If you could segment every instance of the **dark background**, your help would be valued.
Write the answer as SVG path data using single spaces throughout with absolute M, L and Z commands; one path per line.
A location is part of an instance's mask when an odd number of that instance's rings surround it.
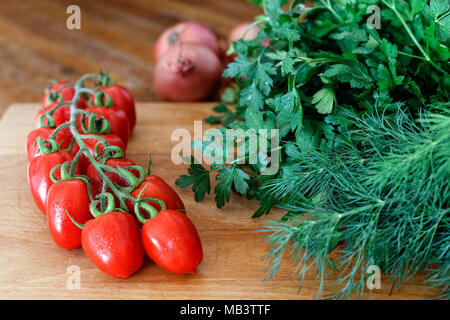
M 184 20 L 194 20 L 205 24 L 213 29 L 219 36 L 226 37 L 230 30 L 240 22 L 252 20 L 254 16 L 261 13 L 260 9 L 243 0 L 80 0 L 0 0 L 0 116 L 9 104 L 16 102 L 40 102 L 45 87 L 49 86 L 52 79 L 73 81 L 83 74 L 109 70 L 113 80 L 128 87 L 132 92 L 136 101 L 155 101 L 156 97 L 152 87 L 153 59 L 153 48 L 157 38 L 167 27 Z M 72 4 L 80 5 L 81 11 L 81 30 L 67 30 L 66 20 L 69 16 L 66 12 L 67 7 Z

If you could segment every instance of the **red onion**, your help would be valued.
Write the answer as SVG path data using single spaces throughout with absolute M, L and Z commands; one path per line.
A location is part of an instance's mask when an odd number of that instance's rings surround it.
M 154 74 L 154 85 L 156 93 L 161 100 L 170 101 L 186 102 L 191 101 L 200 101 L 211 97 L 215 92 L 220 82 L 223 67 L 221 62 L 214 52 L 207 47 L 202 45 L 190 43 L 183 43 L 183 44 L 172 46 L 158 61 Z

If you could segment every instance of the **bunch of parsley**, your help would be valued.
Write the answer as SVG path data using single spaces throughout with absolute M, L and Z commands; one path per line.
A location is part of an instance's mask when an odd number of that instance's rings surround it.
M 270 176 L 260 174 L 267 164 L 260 156 L 256 164 L 243 164 L 237 160 L 222 164 L 233 148 L 222 141 L 220 157 L 208 169 L 197 163 L 192 163 L 187 173 L 176 180 L 180 187 L 192 186 L 197 202 L 211 192 L 210 175 L 215 172 L 218 183 L 214 190 L 217 207 L 223 207 L 230 199 L 231 191 L 259 200 L 260 206 L 253 217 L 269 213 L 274 206 L 289 210 L 281 221 L 271 221 L 263 227 L 269 246 L 269 277 L 275 274 L 286 251 L 298 265 L 297 276 L 303 279 L 307 270 L 314 267 L 320 281 L 319 296 L 327 289 L 327 297 L 344 298 L 364 291 L 367 266 L 378 265 L 381 271 L 392 275 L 392 283 L 398 285 L 419 270 L 436 263 L 440 266 L 430 271 L 430 283 L 442 287 L 442 297 L 450 298 L 450 235 L 449 198 L 450 159 L 449 64 L 450 9 L 448 0 L 355 0 L 317 1 L 313 8 L 307 8 L 301 1 L 251 0 L 263 8 L 264 14 L 255 18 L 255 24 L 260 27 L 258 37 L 249 41 L 240 40 L 233 43 L 229 53 L 237 53 L 237 58 L 225 69 L 224 76 L 236 78 L 236 85 L 224 93 L 222 103 L 213 109 L 217 114 L 204 120 L 209 123 L 220 123 L 219 130 L 278 129 L 280 136 L 280 171 Z M 193 148 L 209 154 L 218 148 L 218 141 L 212 140 L 194 142 Z M 338 273 L 338 280 L 328 281 L 330 273 Z M 380 29 L 373 28 L 373 19 L 379 19 Z M 337 257 L 330 258 L 333 250 Z

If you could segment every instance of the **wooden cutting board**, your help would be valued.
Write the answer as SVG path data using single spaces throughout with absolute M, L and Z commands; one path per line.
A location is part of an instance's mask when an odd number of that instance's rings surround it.
M 27 182 L 24 144 L 27 133 L 34 128 L 34 119 L 38 104 L 16 104 L 9 107 L 0 122 L 0 205 L 2 209 L 0 216 L 0 299 L 314 299 L 317 283 L 312 272 L 308 274 L 304 289 L 298 293 L 298 283 L 291 278 L 292 267 L 286 259 L 276 278 L 264 282 L 266 262 L 261 259 L 267 249 L 261 235 L 254 232 L 266 217 L 258 220 L 251 219 L 251 215 L 257 207 L 257 203 L 232 194 L 232 201 L 219 211 L 215 206 L 213 196 L 209 196 L 203 202 L 195 203 L 191 190 L 174 187 L 175 178 L 186 172 L 187 165 L 176 165 L 171 162 L 170 151 L 177 142 L 171 141 L 171 132 L 177 128 L 184 128 L 193 132 L 193 120 L 201 120 L 211 114 L 211 103 L 185 104 L 141 103 L 137 105 L 138 122 L 128 146 L 128 156 L 146 168 L 149 152 L 153 160 L 153 172 L 167 180 L 181 196 L 192 220 L 197 227 L 204 247 L 204 259 L 195 275 L 175 275 L 167 272 L 147 259 L 140 271 L 128 279 L 120 280 L 102 273 L 90 262 L 81 249 L 69 252 L 55 245 L 47 228 L 45 216 L 38 211 L 32 199 Z M 404 283 L 400 292 L 395 291 L 389 296 L 390 284 L 383 277 L 380 290 L 374 290 L 372 297 L 376 299 L 421 299 L 436 295 L 438 291 L 424 285 L 425 275 L 421 273 L 414 278 Z M 70 286 L 72 274 L 67 270 L 80 270 L 80 289 Z M 275 212 L 267 218 L 275 218 L 280 214 Z M 210 128 L 204 123 L 203 130 Z

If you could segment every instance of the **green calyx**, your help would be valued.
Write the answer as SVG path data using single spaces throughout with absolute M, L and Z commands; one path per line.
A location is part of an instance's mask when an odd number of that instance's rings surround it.
M 98 200 L 92 201 L 90 207 L 91 214 L 96 218 L 103 214 L 115 211 L 115 203 L 114 196 L 110 193 L 102 193 L 96 196 L 100 199 Z M 98 206 L 104 199 L 106 202 L 106 207 L 104 210 L 100 210 L 97 208 Z
M 88 117 L 88 124 L 87 127 L 85 122 L 86 116 L 87 115 L 83 114 L 82 121 L 81 123 L 82 129 L 85 133 L 104 134 L 109 134 L 111 129 L 111 126 L 110 122 L 106 119 L 102 117 L 97 117 L 97 113 L 93 112 L 95 113 L 91 113 Z
M 157 216 L 160 213 L 150 204 L 151 202 L 159 204 L 161 208 L 161 211 L 165 211 L 166 207 L 165 203 L 162 200 L 153 198 L 142 198 L 143 193 L 149 184 L 147 183 L 142 189 L 139 194 L 137 199 L 135 200 L 134 207 L 135 214 L 137 218 L 140 222 L 144 224 L 151 219 Z M 145 218 L 141 211 L 141 208 L 149 217 L 150 218 Z
M 50 128 L 54 128 L 56 127 L 56 123 L 54 119 L 53 120 L 53 116 L 54 112 L 63 106 L 67 105 L 71 105 L 70 104 L 69 102 L 63 102 L 51 108 L 52 109 L 48 111 L 46 107 L 42 107 L 43 113 L 39 118 L 38 123 L 39 121 L 39 126 L 40 128 L 45 127 Z M 45 123 L 44 121 L 46 118 L 47 122 Z
M 44 107 L 44 114 L 40 115 L 39 118 L 38 122 L 39 124 L 39 128 L 47 127 L 48 128 L 54 128 L 56 127 L 56 123 L 52 116 L 50 112 L 48 112 Z M 45 119 L 47 120 L 45 124 Z
M 35 142 L 35 145 L 37 145 L 39 149 L 40 154 L 43 155 L 51 153 L 59 152 L 60 150 L 59 144 L 53 139 L 44 140 L 42 137 L 38 137 Z
M 70 168 L 72 163 L 71 161 L 67 161 L 62 164 L 54 166 L 50 172 L 50 179 L 55 183 L 61 181 L 65 181 L 73 179 L 73 175 L 71 174 L 71 170 Z M 55 175 L 55 171 L 57 170 L 60 169 L 60 179 L 57 179 Z
M 100 152 L 98 149 L 100 145 L 102 144 L 98 143 L 95 145 L 94 152 L 94 156 L 99 162 L 100 163 L 104 164 L 109 159 L 119 159 L 124 157 L 124 152 L 120 147 L 116 146 L 108 146 L 104 147 Z
M 102 88 L 110 86 L 114 84 L 114 82 L 109 76 L 109 72 L 103 73 L 104 72 L 99 72 L 98 77 L 99 75 L 99 83 Z
M 59 93 L 55 92 L 51 92 L 47 95 L 46 100 L 46 105 L 48 105 L 56 101 L 62 101 L 63 99 L 63 95 Z
M 109 95 L 102 91 L 97 91 L 94 98 L 94 102 L 95 106 L 110 107 L 114 106 L 114 102 Z
M 89 197 L 92 202 L 93 198 L 91 187 L 91 183 L 90 179 L 86 176 L 82 175 L 76 175 L 75 170 L 77 163 L 79 157 L 75 157 L 74 161 L 67 161 L 60 165 L 53 167 L 49 174 L 51 179 L 54 183 L 73 180 L 80 180 L 85 183 L 87 188 Z M 60 171 L 60 179 L 56 178 L 55 172 L 59 169 Z
M 165 203 L 161 200 L 153 198 L 143 198 L 139 199 L 135 202 L 134 207 L 135 214 L 137 218 L 140 222 L 144 224 L 151 219 L 157 216 L 160 213 L 148 202 L 156 203 L 160 205 L 161 207 L 161 212 L 165 210 L 167 208 L 166 207 Z M 149 217 L 148 219 L 144 217 L 144 216 L 141 210 L 143 210 Z
M 64 97 L 63 96 L 61 93 L 61 91 L 69 87 L 73 87 L 75 85 L 72 83 L 67 83 L 56 90 L 52 91 L 50 91 L 49 87 L 47 90 L 46 88 L 47 95 L 48 94 L 46 98 L 46 105 L 50 104 L 56 101 L 64 102 L 63 101 Z

